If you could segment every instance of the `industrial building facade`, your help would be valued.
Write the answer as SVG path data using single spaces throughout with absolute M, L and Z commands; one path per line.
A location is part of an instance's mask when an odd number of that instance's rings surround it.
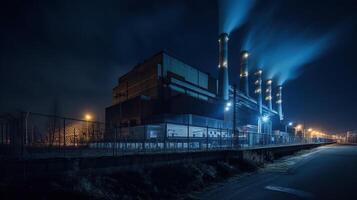
M 200 71 L 188 65 L 164 52 L 160 52 L 136 67 L 124 76 L 120 77 L 118 86 L 113 89 L 113 106 L 106 109 L 106 120 L 109 124 L 113 123 L 116 124 L 119 122 L 124 126 L 133 126 L 162 121 L 169 120 L 181 122 L 189 115 L 210 119 L 214 119 L 215 123 L 225 126 L 224 121 L 224 115 L 222 104 L 218 101 L 216 92 L 217 90 L 217 80 L 208 74 Z
M 169 124 L 165 132 L 166 136 L 171 134 L 184 135 L 191 131 L 185 131 L 184 125 L 202 127 L 218 128 L 228 130 L 224 133 L 230 137 L 237 132 L 250 132 L 271 134 L 275 131 L 281 131 L 283 126 L 282 104 L 282 86 L 278 87 L 276 98 L 276 110 L 273 109 L 272 80 L 262 82 L 262 71 L 258 70 L 253 76 L 255 89 L 251 97 L 249 93 L 248 68 L 248 52 L 244 51 L 241 54 L 241 69 L 239 85 L 229 84 L 228 77 L 228 34 L 221 34 L 219 38 L 219 70 L 218 79 L 193 67 L 164 51 L 158 53 L 136 66 L 127 73 L 119 78 L 118 85 L 114 87 L 112 92 L 113 102 L 111 106 L 106 109 L 106 118 L 107 130 L 114 127 L 134 127 L 164 123 Z M 194 131 L 197 137 L 208 134 L 200 134 L 200 131 Z M 107 138 L 112 137 L 113 132 L 107 131 Z

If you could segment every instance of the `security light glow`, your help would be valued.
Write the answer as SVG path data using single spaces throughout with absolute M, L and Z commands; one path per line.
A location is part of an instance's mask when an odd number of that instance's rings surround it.
M 229 107 L 233 106 L 232 105 L 232 102 L 227 102 L 226 106 Z
M 90 114 L 86 114 L 85 117 L 86 120 L 88 121 L 92 119 L 92 116 Z
M 302 129 L 302 125 L 300 124 L 295 127 L 298 131 L 299 130 Z
M 263 122 L 267 122 L 269 119 L 269 117 L 267 116 L 263 116 L 262 119 Z
M 228 37 L 227 34 L 224 38 L 226 42 L 230 39 Z
M 227 61 L 224 61 L 223 63 L 223 67 L 227 67 Z
M 246 59 L 250 56 L 249 55 L 248 53 L 244 53 L 243 57 Z

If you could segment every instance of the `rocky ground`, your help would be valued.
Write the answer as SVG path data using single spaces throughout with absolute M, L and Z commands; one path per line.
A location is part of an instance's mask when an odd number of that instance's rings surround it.
M 190 199 L 188 193 L 201 190 L 209 185 L 223 180 L 234 175 L 249 171 L 254 171 L 258 167 L 254 164 L 246 161 L 234 160 L 169 165 L 138 170 L 130 170 L 99 174 L 94 172 L 85 174 L 69 173 L 59 176 L 17 181 L 12 183 L 6 182 L 0 183 L 0 199 L 78 199 L 143 199 Z

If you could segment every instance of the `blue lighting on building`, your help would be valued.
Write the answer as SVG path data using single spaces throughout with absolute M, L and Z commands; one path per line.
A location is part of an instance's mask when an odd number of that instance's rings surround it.
M 265 122 L 269 121 L 269 116 L 263 116 L 262 119 L 263 122 Z

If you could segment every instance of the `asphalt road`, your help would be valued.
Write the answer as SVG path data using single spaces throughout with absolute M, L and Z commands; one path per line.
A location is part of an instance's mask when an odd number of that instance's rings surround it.
M 195 196 L 201 199 L 215 199 L 224 200 L 232 199 L 236 200 L 241 199 L 247 199 L 251 200 L 262 199 L 272 199 L 276 200 L 283 199 L 357 199 L 357 146 L 348 145 L 329 145 L 298 153 L 298 155 L 283 158 L 252 174 L 246 174 L 239 177 L 235 177 L 217 186 L 212 187 Z

